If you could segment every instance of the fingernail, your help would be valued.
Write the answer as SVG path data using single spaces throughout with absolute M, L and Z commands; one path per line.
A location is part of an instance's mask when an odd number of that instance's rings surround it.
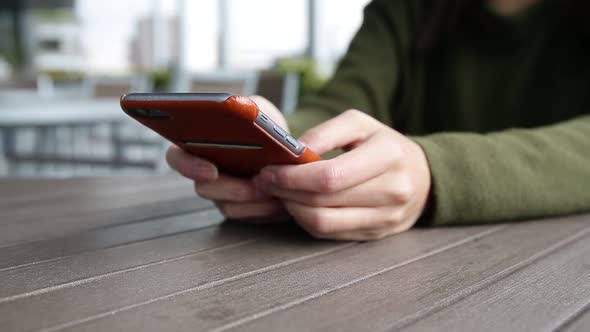
M 218 174 L 217 168 L 211 165 L 207 164 L 200 164 L 196 166 L 196 176 L 198 179 L 205 180 L 213 180 L 217 178 Z
M 259 175 L 258 177 L 260 177 L 262 181 L 263 181 L 269 184 L 276 184 L 276 174 L 273 172 L 269 170 L 263 170 Z

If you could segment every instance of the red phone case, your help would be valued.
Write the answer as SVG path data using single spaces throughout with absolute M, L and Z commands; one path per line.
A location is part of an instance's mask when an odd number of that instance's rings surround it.
M 273 164 L 301 164 L 321 160 L 319 156 L 306 147 L 299 156 L 291 151 L 255 123 L 259 110 L 255 102 L 246 97 L 228 94 L 130 94 L 121 96 L 121 107 L 130 116 L 174 143 L 184 150 L 214 163 L 223 172 L 238 176 L 251 176 L 257 174 L 263 167 Z M 248 149 L 209 147 L 187 145 L 186 142 L 203 142 L 260 146 L 260 149 Z M 129 111 L 138 110 L 156 110 L 166 113 L 169 117 L 144 117 Z

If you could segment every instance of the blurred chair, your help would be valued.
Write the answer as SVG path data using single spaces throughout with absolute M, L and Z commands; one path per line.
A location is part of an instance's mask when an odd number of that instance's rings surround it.
M 16 80 L 2 81 L 0 83 L 0 111 L 7 105 L 15 103 L 19 103 L 24 100 L 39 99 L 39 93 L 37 87 L 38 83 L 36 79 L 14 79 Z
M 250 95 L 254 93 L 256 89 L 257 79 L 256 73 L 250 72 L 217 72 L 215 73 L 204 73 L 188 76 L 188 78 L 180 88 L 181 91 L 200 92 L 208 92 L 219 93 L 224 92 L 242 95 Z
M 105 76 L 92 76 L 85 79 L 85 88 L 87 91 L 89 96 L 96 98 L 100 98 L 119 97 L 123 94 L 133 92 L 151 92 L 153 89 L 153 83 L 148 77 L 141 75 L 137 75 L 133 76 L 113 77 Z
M 0 81 L 0 90 L 7 89 L 29 89 L 27 90 L 33 89 L 33 90 L 37 88 L 37 83 L 36 79 L 12 79 L 14 80 Z
M 280 109 L 283 113 L 288 114 L 294 111 L 297 104 L 299 88 L 299 79 L 298 75 L 294 73 L 286 74 L 279 73 L 275 71 L 260 71 L 257 76 L 257 81 L 256 94 L 265 97 Z
M 71 98 L 58 97 L 47 100 L 38 97 L 21 99 L 19 103 L 0 101 L 0 110 L 5 109 L 0 114 L 0 136 L 2 137 L 3 153 L 7 161 L 4 166 L 5 172 L 11 175 L 36 175 L 61 176 L 106 174 L 138 170 L 157 171 L 162 170 L 165 164 L 163 156 L 166 145 L 164 139 L 127 117 L 120 109 L 118 100 L 121 94 L 132 91 L 150 91 L 149 84 L 142 78 L 91 77 L 85 82 L 84 94 Z M 13 90 L 6 94 L 14 94 Z
M 154 133 L 150 130 L 133 121 L 126 121 L 119 123 L 111 123 L 108 131 L 99 131 L 95 132 L 95 139 L 110 140 L 114 152 L 111 159 L 111 166 L 118 168 L 127 166 L 140 165 L 153 170 L 159 170 L 163 168 L 162 155 L 167 144 L 164 139 Z M 97 99 L 110 98 L 118 98 L 123 94 L 134 92 L 153 92 L 153 83 L 146 75 L 136 75 L 134 76 L 117 77 L 99 76 L 91 77 L 87 79 L 87 87 L 92 97 Z
M 282 112 L 287 113 L 291 112 L 295 109 L 297 102 L 299 79 L 297 74 L 283 74 L 273 71 L 262 71 L 260 72 L 229 72 L 203 73 L 190 76 L 185 81 L 177 90 L 181 91 L 200 92 L 210 92 L 219 93 L 224 92 L 248 96 L 255 94 L 260 95 L 268 99 L 276 105 Z

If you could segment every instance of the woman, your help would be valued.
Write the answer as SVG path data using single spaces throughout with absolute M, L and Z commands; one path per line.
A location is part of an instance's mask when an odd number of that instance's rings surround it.
M 238 179 L 219 173 L 211 163 L 185 153 L 173 146 L 167 153 L 168 163 L 182 174 L 194 180 L 198 195 L 214 201 L 226 216 L 234 220 L 289 215 L 308 232 L 319 238 L 363 240 L 379 238 L 407 230 L 417 223 L 437 225 L 498 222 L 590 211 L 590 48 L 590 30 L 586 23 L 590 10 L 586 0 L 519 0 L 455 1 L 375 0 L 365 8 L 364 22 L 332 79 L 320 93 L 305 100 L 289 122 L 292 131 L 297 135 L 308 128 L 299 139 L 321 154 L 342 147 L 346 152 L 333 159 L 299 166 L 269 166 L 252 180 Z M 258 98 L 257 103 L 279 122 L 284 123 L 282 116 L 268 101 Z

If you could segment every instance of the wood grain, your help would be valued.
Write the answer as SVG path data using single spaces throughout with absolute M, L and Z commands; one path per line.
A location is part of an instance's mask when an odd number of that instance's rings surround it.
M 590 302 L 588 302 L 583 310 L 579 313 L 574 316 L 564 325 L 559 327 L 558 330 L 562 331 L 573 332 L 587 332 L 590 328 Z
M 32 204 L 44 204 L 57 201 L 59 202 L 72 197 L 83 195 L 107 195 L 116 193 L 123 188 L 130 188 L 126 190 L 144 191 L 156 190 L 161 185 L 179 185 L 186 186 L 186 180 L 175 174 L 161 176 L 102 177 L 77 178 L 73 179 L 39 178 L 4 178 L 0 177 L 0 195 L 3 199 L 0 202 L 0 208 L 3 212 Z
M 204 251 L 225 247 L 241 245 L 261 237 L 260 232 L 254 232 L 254 228 L 234 227 L 208 227 L 198 230 L 179 234 L 107 249 L 90 252 L 8 270 L 0 271 L 0 279 L 3 283 L 0 287 L 0 303 L 49 292 L 75 284 L 86 283 L 119 273 L 127 273 L 133 270 L 142 269 L 165 262 L 175 260 Z M 43 278 L 30 279 L 34 275 L 43 275 Z
M 0 271 L 47 261 L 95 250 L 112 247 L 169 235 L 202 228 L 221 222 L 223 218 L 216 209 L 204 209 L 199 211 L 167 217 L 157 218 L 131 223 L 106 227 L 70 235 L 54 239 L 31 242 L 2 248 L 0 252 Z
M 414 231 L 378 242 L 366 243 L 302 261 L 280 269 L 273 270 L 251 277 L 234 281 L 207 289 L 185 292 L 176 296 L 126 310 L 120 310 L 84 324 L 71 327 L 71 330 L 94 331 L 106 331 L 114 329 L 155 331 L 168 330 L 185 330 L 195 326 L 202 330 L 207 330 L 233 323 L 288 304 L 294 301 L 321 293 L 372 273 L 396 266 L 403 266 L 411 261 L 458 244 L 465 239 L 473 240 L 497 230 L 499 228 L 479 227 L 451 231 L 447 229 Z M 432 241 L 426 242 L 417 240 L 424 236 L 432 237 Z M 232 301 L 223 301 L 217 294 L 222 294 Z
M 314 240 L 293 224 L 271 226 L 253 225 L 237 222 L 221 223 L 222 217 L 211 203 L 195 197 L 191 182 L 174 175 L 147 177 L 95 178 L 62 180 L 48 179 L 0 179 L 0 297 L 0 331 L 104 331 L 137 330 L 147 331 L 226 330 L 263 331 L 456 330 L 489 330 L 506 331 L 539 330 L 590 331 L 590 214 L 503 225 L 417 229 L 379 241 L 363 243 Z
M 590 236 L 585 236 L 572 243 L 561 248 L 523 268 L 516 271 L 461 300 L 446 307 L 435 314 L 428 316 L 409 327 L 407 331 L 420 331 L 436 329 L 450 331 L 466 331 L 481 330 L 492 331 L 523 330 L 538 331 L 550 329 L 585 306 L 590 296 L 590 248 L 585 242 L 590 241 Z
M 83 213 L 87 214 L 96 211 L 121 208 L 137 205 L 146 204 L 155 200 L 170 200 L 194 196 L 194 191 L 189 181 L 180 183 L 174 182 L 161 184 L 156 187 L 150 186 L 129 187 L 113 185 L 109 191 L 98 191 L 91 187 L 85 192 L 63 197 L 51 197 L 39 202 L 20 202 L 14 206 L 3 207 L 0 211 L 0 219 L 3 224 L 34 224 L 39 222 L 40 217 L 56 219 L 66 216 Z
M 25 331 L 64 326 L 115 310 L 122 307 L 133 305 L 188 289 L 201 289 L 290 264 L 306 258 L 328 253 L 352 244 L 315 241 L 299 232 L 272 237 L 265 241 L 260 240 L 217 250 L 203 251 L 139 268 L 123 273 L 111 274 L 88 282 L 74 283 L 48 292 L 0 303 L 0 325 L 10 330 Z M 24 313 L 31 312 L 42 313 L 37 320 L 25 319 Z
M 20 245 L 32 242 L 58 238 L 86 231 L 115 225 L 139 222 L 156 218 L 164 218 L 176 215 L 189 213 L 212 207 L 211 203 L 192 196 L 184 198 L 171 200 L 160 200 L 149 204 L 132 206 L 115 209 L 105 209 L 88 213 L 80 212 L 80 214 L 45 218 L 39 215 L 36 222 L 24 223 L 13 223 L 6 225 L 0 225 L 0 250 L 11 246 Z
M 224 219 L 217 210 L 209 209 L 202 211 L 171 217 L 109 227 L 52 240 L 33 242 L 22 245 L 5 248 L 0 252 L 0 275 L 5 271 L 12 270 L 45 262 L 52 262 L 59 259 L 107 248 L 121 246 L 137 242 L 144 242 L 148 240 L 199 229 L 220 223 Z
M 568 243 L 590 230 L 590 224 L 586 218 L 575 218 L 567 220 L 528 223 L 513 225 L 501 231 L 404 266 L 364 278 L 355 283 L 344 285 L 328 293 L 294 301 L 292 305 L 282 307 L 253 316 L 240 322 L 222 326 L 219 330 L 231 328 L 242 331 L 276 330 L 278 329 L 290 331 L 331 329 L 341 331 L 378 330 L 394 330 L 415 322 L 500 279 L 514 270 L 531 263 L 529 261 L 548 250 L 561 241 Z

